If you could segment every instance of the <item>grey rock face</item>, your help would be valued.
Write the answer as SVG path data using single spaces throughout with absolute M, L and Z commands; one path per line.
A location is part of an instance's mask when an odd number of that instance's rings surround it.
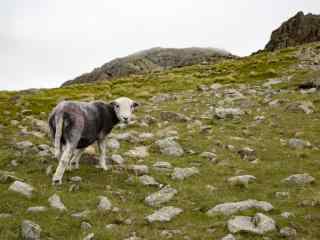
M 180 113 L 167 111 L 162 111 L 161 113 L 160 111 L 160 116 L 161 120 L 165 121 L 176 122 L 186 122 L 190 121 L 190 118 Z
M 271 218 L 261 213 L 257 213 L 254 217 L 240 216 L 236 216 L 229 220 L 227 224 L 228 226 L 228 230 L 232 233 L 243 232 L 247 232 L 262 235 L 268 232 L 276 230 L 276 226 L 275 221 Z
M 139 146 L 137 147 L 136 147 L 132 149 L 125 153 L 126 156 L 134 158 L 145 158 L 149 156 L 148 149 L 147 147 L 143 146 Z
M 301 150 L 305 148 L 310 147 L 312 146 L 310 142 L 300 139 L 294 138 L 290 138 L 288 142 L 288 146 L 293 149 L 296 149 Z
M 156 171 L 163 172 L 170 172 L 172 170 L 172 166 L 171 163 L 162 161 L 157 161 L 154 165 L 153 163 L 153 167 Z
M 143 185 L 148 186 L 159 186 L 159 184 L 152 176 L 144 175 L 142 176 L 141 177 L 140 175 L 139 180 Z
M 108 211 L 112 209 L 112 205 L 110 201 L 107 197 L 103 196 L 99 196 L 100 202 L 99 200 L 98 207 L 97 206 L 98 210 L 103 211 Z
M 183 155 L 184 154 L 184 150 L 182 148 L 179 143 L 176 142 L 173 138 L 169 137 L 156 141 L 155 143 L 159 148 L 161 153 L 165 155 L 178 157 Z
M 217 107 L 219 108 L 215 108 L 215 112 L 214 116 L 219 119 L 236 118 L 240 117 L 240 116 L 244 115 L 244 112 L 239 108 L 229 108 Z
M 285 183 L 287 183 L 297 185 L 304 185 L 309 184 L 315 182 L 315 178 L 308 174 L 309 173 L 306 173 L 302 174 L 295 174 L 288 177 L 283 180 L 281 180 Z
M 177 190 L 168 186 L 165 187 L 161 189 L 161 190 L 150 195 L 145 198 L 145 203 L 148 205 L 153 207 L 158 206 L 169 201 L 173 198 L 176 193 L 177 195 Z
M 30 185 L 26 183 L 19 181 L 15 181 L 10 185 L 9 190 L 12 191 L 19 193 L 29 198 L 32 196 L 32 192 L 34 191 L 34 188 Z
M 242 176 L 237 176 L 228 178 L 228 182 L 232 185 L 237 185 L 241 186 L 248 187 L 250 181 L 251 182 L 252 182 L 256 180 L 256 177 L 255 177 L 251 175 L 240 175 Z
M 33 207 L 29 207 L 27 210 L 27 212 L 37 213 L 42 212 L 44 212 L 48 210 L 47 207 L 43 206 L 35 206 Z
M 206 213 L 210 216 L 219 213 L 226 215 L 231 215 L 241 211 L 244 211 L 250 209 L 257 209 L 265 211 L 269 211 L 273 209 L 273 207 L 270 203 L 263 201 L 259 201 L 250 199 L 248 200 L 237 202 L 232 202 L 220 204 L 217 205 Z
M 192 167 L 188 168 L 174 168 L 172 175 L 171 174 L 172 179 L 177 180 L 183 180 L 192 176 L 196 174 L 199 174 L 199 170 L 195 167 Z
M 168 207 L 164 207 L 156 211 L 152 214 L 146 217 L 147 221 L 151 223 L 154 222 L 158 221 L 159 222 L 167 222 L 179 214 L 183 211 L 182 209 L 170 206 L 166 206 Z
M 48 199 L 48 201 L 51 207 L 57 209 L 61 211 L 63 211 L 67 210 L 67 209 L 63 203 L 62 202 L 59 196 L 60 195 L 54 194 Z
M 21 225 L 21 234 L 23 239 L 28 240 L 40 240 L 41 231 L 42 231 L 40 226 L 37 224 L 33 222 L 28 220 L 24 220 Z

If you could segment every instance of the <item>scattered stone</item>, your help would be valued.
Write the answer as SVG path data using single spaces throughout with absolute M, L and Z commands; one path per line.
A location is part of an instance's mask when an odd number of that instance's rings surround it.
M 3 219 L 12 217 L 14 215 L 7 213 L 0 213 L 0 219 Z
M 119 165 L 123 165 L 125 162 L 125 161 L 122 157 L 121 155 L 117 154 L 112 154 L 111 158 L 112 162 L 113 162 Z
M 14 172 L 12 172 L 4 171 L 0 170 L 0 183 L 10 183 L 14 181 L 22 181 L 22 179 L 17 178 L 14 174 Z
M 238 153 L 242 159 L 250 161 L 252 161 L 256 160 L 256 151 L 253 149 L 249 147 L 245 147 L 241 149 L 238 152 Z
M 145 133 L 147 132 L 143 133 L 142 133 L 138 135 L 138 138 L 142 141 L 152 140 L 154 137 L 155 136 L 151 133 Z
M 269 211 L 273 209 L 273 207 L 270 203 L 263 201 L 259 201 L 250 199 L 248 200 L 236 202 L 230 202 L 216 205 L 215 207 L 208 210 L 207 214 L 210 216 L 210 215 L 214 215 L 218 213 L 221 213 L 225 215 L 231 215 L 238 212 L 243 211 L 250 209 L 257 209 L 265 211 Z
M 275 194 L 276 198 L 288 198 L 289 196 L 289 192 L 276 192 Z
M 98 207 L 98 210 L 103 211 L 108 211 L 112 209 L 112 205 L 110 201 L 107 197 L 103 196 L 99 196 L 98 198 L 100 199 L 97 209 Z
M 164 207 L 156 211 L 152 214 L 146 217 L 147 221 L 150 223 L 157 222 L 155 221 L 162 222 L 167 222 L 171 220 L 176 216 L 180 214 L 183 210 L 182 209 L 170 206 L 166 206 L 168 207 Z
M 152 102 L 158 104 L 162 102 L 170 101 L 178 99 L 177 98 L 177 97 L 173 95 L 167 94 L 162 94 L 154 96 L 151 99 Z
M 229 234 L 227 235 L 220 240 L 235 240 L 237 239 L 233 236 L 235 235 Z
M 159 186 L 159 183 L 151 176 L 145 175 L 143 175 L 139 177 L 139 180 L 143 185 L 148 186 Z
M 284 82 L 280 79 L 269 79 L 269 80 L 261 86 L 266 87 L 270 87 L 270 86 L 278 84 Z
M 34 191 L 34 188 L 30 185 L 26 183 L 19 181 L 15 181 L 10 185 L 9 190 L 12 191 L 19 193 L 29 198 L 32 196 L 32 192 Z
M 79 219 L 83 218 L 87 218 L 90 213 L 90 211 L 88 210 L 84 210 L 84 211 L 71 214 L 71 218 L 72 217 Z
M 17 143 L 16 144 L 17 148 L 22 150 L 28 148 L 32 147 L 33 145 L 33 143 L 29 141 L 22 141 Z
M 210 89 L 215 90 L 217 90 L 223 87 L 223 85 L 218 83 L 215 83 L 211 85 L 210 88 Z
M 61 211 L 63 211 L 67 210 L 67 209 L 63 203 L 62 202 L 59 196 L 60 195 L 54 194 L 48 199 L 48 201 L 51 207 L 57 209 Z
M 21 225 L 21 230 L 22 238 L 26 240 L 40 240 L 41 231 L 42 231 L 40 226 L 37 224 L 29 220 L 24 220 Z
M 177 190 L 168 186 L 165 187 L 161 189 L 161 190 L 150 195 L 145 198 L 145 203 L 150 206 L 154 207 L 158 206 L 163 203 L 165 203 L 169 201 L 173 198 L 176 193 L 177 195 Z
M 284 212 L 280 214 L 280 216 L 286 219 L 291 218 L 289 217 L 294 217 L 294 214 L 289 212 Z
M 288 142 L 288 146 L 293 149 L 296 149 L 301 150 L 305 148 L 308 148 L 312 146 L 310 142 L 308 141 L 303 140 L 295 138 L 290 138 Z
M 80 185 L 77 183 L 73 184 L 71 184 L 68 190 L 70 192 L 75 192 L 79 190 L 80 189 Z
M 117 224 L 108 224 L 104 227 L 109 230 L 113 229 L 117 227 Z
M 219 108 L 215 108 L 215 114 L 214 114 L 216 118 L 221 119 L 226 119 L 231 118 L 229 119 L 236 118 L 237 118 L 244 114 L 244 112 L 239 108 L 229 108 L 217 107 Z
M 81 230 L 83 231 L 87 231 L 91 229 L 92 227 L 93 226 L 89 223 L 84 221 L 82 222 L 81 223 Z
M 297 236 L 297 231 L 293 228 L 287 227 L 282 228 L 280 230 L 280 234 L 281 236 L 286 238 L 293 239 Z
M 304 173 L 302 174 L 298 174 L 292 175 L 288 177 L 283 180 L 282 181 L 282 182 L 297 185 L 303 185 L 310 184 L 315 182 L 315 178 L 308 174 L 308 173 Z
M 199 172 L 198 168 L 194 167 L 189 167 L 191 168 L 174 168 L 172 175 L 171 174 L 172 179 L 177 180 L 183 180 L 196 174 L 199 174 Z
M 199 156 L 203 158 L 206 158 L 213 162 L 216 160 L 217 156 L 215 153 L 211 152 L 202 152 Z
M 140 147 L 136 147 L 132 149 L 125 153 L 126 156 L 134 158 L 145 158 L 149 156 L 148 149 L 147 147 L 143 146 L 138 146 Z
M 174 137 L 178 136 L 178 132 L 174 127 L 170 126 L 169 127 L 162 129 L 161 129 L 156 132 L 156 136 L 160 138 L 169 137 Z
M 310 114 L 314 113 L 315 109 L 315 107 L 311 101 L 302 101 L 298 102 L 291 103 L 287 106 L 287 110 L 294 112 L 301 112 L 301 111 L 305 113 L 306 114 Z
M 167 111 L 162 111 L 161 113 L 160 111 L 160 116 L 161 120 L 165 121 L 180 122 L 186 122 L 190 121 L 190 118 L 180 113 Z
M 237 176 L 228 178 L 228 181 L 231 185 L 236 186 L 236 185 L 241 186 L 248 187 L 250 181 L 251 182 L 252 182 L 256 180 L 256 177 L 255 177 L 251 175 L 240 175 L 242 176 Z
M 118 140 L 113 138 L 110 139 L 106 141 L 108 142 L 106 143 L 107 147 L 111 149 L 116 150 L 120 148 L 120 144 Z
M 17 160 L 11 160 L 11 163 L 10 161 L 11 166 L 16 167 L 19 165 Z
M 35 206 L 33 207 L 29 207 L 27 210 L 27 212 L 34 213 L 44 212 L 48 210 L 47 207 L 43 206 Z
M 149 169 L 148 166 L 144 165 L 131 165 L 127 168 L 132 171 L 133 171 L 134 174 L 139 175 L 144 175 L 149 173 Z
M 70 181 L 77 183 L 80 183 L 82 180 L 83 179 L 79 176 L 74 176 L 70 178 Z
M 159 148 L 161 153 L 165 155 L 178 157 L 183 155 L 184 153 L 184 151 L 180 145 L 171 137 L 167 137 L 167 138 L 162 139 L 155 142 L 155 143 Z
M 157 161 L 157 162 L 153 164 L 153 168 L 157 171 L 162 172 L 170 172 L 172 170 L 172 166 L 171 163 L 162 161 Z
M 95 234 L 93 233 L 91 233 L 89 234 L 82 239 L 84 240 L 94 240 L 94 238 Z
M 268 232 L 276 230 L 276 226 L 275 221 L 271 218 L 261 213 L 257 213 L 254 217 L 242 216 L 236 216 L 229 220 L 227 224 L 228 226 L 228 230 L 232 233 L 243 232 L 247 232 L 262 235 Z

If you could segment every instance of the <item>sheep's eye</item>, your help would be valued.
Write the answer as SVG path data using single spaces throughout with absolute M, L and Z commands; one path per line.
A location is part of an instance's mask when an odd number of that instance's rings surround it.
M 120 106 L 117 104 L 114 106 L 118 109 Z

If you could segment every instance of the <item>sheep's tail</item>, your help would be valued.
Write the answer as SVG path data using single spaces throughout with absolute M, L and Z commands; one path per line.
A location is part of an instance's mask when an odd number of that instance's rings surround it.
M 61 155 L 61 140 L 63 128 L 64 121 L 64 117 L 62 113 L 60 116 L 58 116 L 56 124 L 55 139 L 54 137 L 55 156 L 58 160 L 59 159 Z

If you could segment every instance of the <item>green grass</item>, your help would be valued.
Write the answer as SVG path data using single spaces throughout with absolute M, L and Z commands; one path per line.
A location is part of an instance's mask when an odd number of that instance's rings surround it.
M 308 140 L 315 146 L 320 147 L 319 109 L 320 103 L 318 94 L 304 95 L 295 90 L 298 84 L 310 77 L 311 72 L 298 70 L 294 67 L 298 61 L 295 47 L 272 53 L 264 53 L 240 59 L 226 61 L 213 65 L 196 65 L 143 76 L 133 76 L 95 84 L 79 85 L 33 92 L 0 92 L 0 111 L 8 113 L 0 115 L 0 124 L 5 127 L 0 129 L 0 170 L 15 171 L 16 176 L 22 178 L 35 187 L 36 191 L 32 198 L 28 199 L 8 191 L 9 183 L 0 183 L 0 213 L 12 213 L 14 217 L 7 219 L 0 219 L 0 239 L 21 239 L 20 226 L 23 219 L 29 219 L 41 225 L 42 230 L 42 239 L 82 239 L 86 234 L 80 230 L 81 221 L 90 222 L 94 227 L 88 232 L 94 232 L 97 239 L 124 239 L 133 232 L 145 239 L 166 239 L 160 232 L 165 229 L 179 229 L 183 233 L 175 235 L 173 239 L 183 239 L 186 235 L 193 239 L 219 239 L 228 234 L 226 223 L 230 217 L 218 215 L 209 218 L 204 212 L 220 203 L 250 199 L 264 200 L 273 204 L 274 208 L 268 215 L 275 219 L 279 227 L 291 226 L 297 229 L 299 239 L 320 239 L 319 206 L 298 207 L 302 200 L 320 200 L 320 190 L 319 183 L 303 187 L 288 186 L 280 181 L 295 173 L 309 173 L 319 181 L 320 177 L 320 155 L 318 149 L 293 150 L 280 143 L 280 139 L 287 140 L 299 132 L 299 138 Z M 135 176 L 132 182 L 127 181 L 133 174 L 125 170 L 119 171 L 102 172 L 91 164 L 82 163 L 79 170 L 65 173 L 62 187 L 51 187 L 51 178 L 45 175 L 45 168 L 50 164 L 56 166 L 57 162 L 52 158 L 39 158 L 35 152 L 18 150 L 14 144 L 19 141 L 30 140 L 35 144 L 50 143 L 48 138 L 41 139 L 34 137 L 19 135 L 19 128 L 10 124 L 13 119 L 21 121 L 26 117 L 20 112 L 24 109 L 31 109 L 31 115 L 39 119 L 46 120 L 48 114 L 58 101 L 63 99 L 82 100 L 90 100 L 97 99 L 108 100 L 124 95 L 140 100 L 142 104 L 136 116 L 141 117 L 152 108 L 147 100 L 158 93 L 174 93 L 178 95 L 178 100 L 161 103 L 150 113 L 160 121 L 159 113 L 164 110 L 177 111 L 199 120 L 210 126 L 212 133 L 201 133 L 197 127 L 187 127 L 188 123 L 169 123 L 160 127 L 156 124 L 146 127 L 131 126 L 125 130 L 115 129 L 114 133 L 130 130 L 155 133 L 164 127 L 173 125 L 179 132 L 179 142 L 186 149 L 192 149 L 196 154 L 187 154 L 178 158 L 163 156 L 150 141 L 144 144 L 150 144 L 150 156 L 142 162 L 150 167 L 157 161 L 169 161 L 175 167 L 197 166 L 201 173 L 181 182 L 172 180 L 168 174 L 157 172 L 150 168 L 150 175 L 163 184 L 169 184 L 178 190 L 178 194 L 167 204 L 181 208 L 185 211 L 169 223 L 147 224 L 144 218 L 155 210 L 143 204 L 144 199 L 148 194 L 157 191 L 157 187 L 142 187 Z M 278 108 L 272 108 L 265 104 L 263 95 L 249 96 L 250 100 L 256 104 L 250 108 L 251 113 L 236 120 L 203 119 L 199 117 L 218 99 L 212 99 L 210 94 L 196 91 L 198 84 L 222 83 L 230 88 L 239 88 L 239 84 L 243 83 L 254 89 L 261 90 L 261 86 L 268 78 L 293 75 L 292 81 L 275 85 L 274 89 L 291 90 L 277 95 L 273 99 L 283 99 L 288 102 L 304 100 L 313 101 L 318 111 L 314 114 L 294 113 L 286 111 L 286 102 Z M 39 205 L 48 206 L 48 198 L 54 193 L 58 193 L 69 210 L 62 213 L 52 209 L 44 213 L 33 214 L 25 212 L 28 207 Z M 242 160 L 236 151 L 231 151 L 226 148 L 228 144 L 233 145 L 236 150 L 249 146 L 256 150 L 259 161 L 256 165 Z M 241 174 L 252 174 L 258 179 L 246 188 L 228 185 L 227 178 L 237 175 L 241 169 Z M 99 195 L 106 195 L 116 207 L 121 208 L 119 213 L 99 213 L 96 209 Z M 214 164 L 197 156 L 204 151 L 213 150 L 217 151 L 218 163 Z M 71 176 L 81 176 L 82 180 L 79 191 L 69 192 L 70 183 L 67 179 Z M 70 217 L 71 213 L 82 211 L 88 208 L 91 212 L 87 218 L 81 220 Z M 140 144 L 121 142 L 120 154 Z M 249 234 L 236 234 L 236 239 L 261 239 L 261 237 Z M 277 199 L 274 192 L 288 191 L 290 195 L 288 199 Z M 294 212 L 295 218 L 283 219 L 279 214 L 286 211 Z M 254 117 L 261 114 L 267 118 L 261 124 L 255 124 Z M 9 162 L 15 158 L 20 163 L 18 167 L 12 167 Z M 118 224 L 113 230 L 107 230 L 104 226 L 113 223 Z M 273 239 L 281 239 L 278 233 L 265 234 Z M 252 216 L 256 211 L 250 210 L 239 214 Z M 212 192 L 208 190 L 207 185 L 216 186 L 216 190 Z M 30 130 L 33 126 L 27 121 L 22 122 Z M 129 163 L 137 163 L 137 159 L 126 158 Z M 127 218 L 132 219 L 132 225 L 124 224 Z M 318 220 L 307 219 L 308 215 Z M 192 95 L 192 102 L 188 101 Z

